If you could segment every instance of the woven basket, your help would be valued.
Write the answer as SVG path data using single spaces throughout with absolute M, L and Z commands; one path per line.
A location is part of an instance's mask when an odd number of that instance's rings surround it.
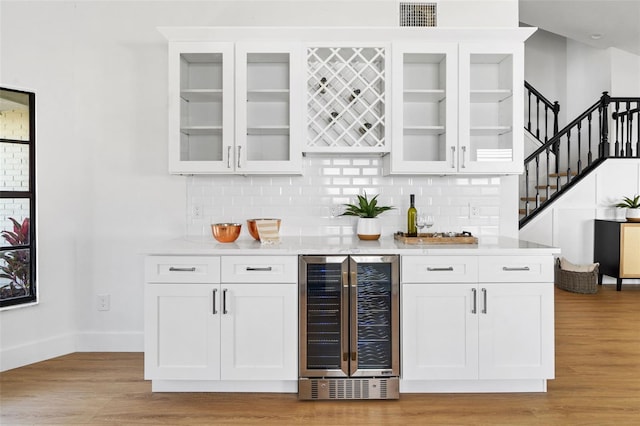
M 581 272 L 567 271 L 560 268 L 560 260 L 558 259 L 555 266 L 555 285 L 561 289 L 572 292 L 586 294 L 593 294 L 598 292 L 598 266 L 591 272 Z

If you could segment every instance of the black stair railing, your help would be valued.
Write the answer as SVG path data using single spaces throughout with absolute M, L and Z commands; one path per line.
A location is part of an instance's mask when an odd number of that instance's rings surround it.
M 551 102 L 525 80 L 527 121 L 526 129 L 541 142 L 547 142 L 549 138 L 558 133 L 558 115 L 560 107 L 557 101 Z
M 640 158 L 640 130 L 638 126 L 640 114 L 640 98 L 611 97 L 605 91 L 599 100 L 561 130 L 557 132 L 525 159 L 522 190 L 524 190 L 524 207 L 521 211 L 520 228 L 543 210 L 543 208 L 580 180 L 606 158 Z M 611 150 L 609 126 L 613 127 L 614 144 Z

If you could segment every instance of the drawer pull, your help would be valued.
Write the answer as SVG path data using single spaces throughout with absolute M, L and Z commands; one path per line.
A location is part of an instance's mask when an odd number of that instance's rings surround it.
M 196 267 L 181 268 L 179 267 L 170 267 L 169 270 L 171 272 L 194 272 L 196 271 Z
M 268 272 L 272 271 L 272 267 L 270 266 L 266 267 L 246 267 L 246 271 L 255 271 Z
M 438 268 L 432 267 L 427 267 L 427 271 L 433 272 L 448 271 L 454 271 L 454 268 L 451 266 L 447 267 L 442 267 Z
M 505 266 L 501 269 L 504 271 L 528 271 L 531 269 L 527 266 L 521 267 L 507 267 Z

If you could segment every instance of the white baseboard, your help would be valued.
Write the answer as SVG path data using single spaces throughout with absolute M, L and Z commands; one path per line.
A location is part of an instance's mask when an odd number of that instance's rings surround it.
M 76 352 L 144 352 L 144 341 L 142 332 L 130 332 L 126 333 L 110 332 L 83 332 L 74 334 L 67 334 L 37 341 L 9 348 L 0 348 L 0 371 L 4 371 L 35 363 Z
M 144 336 L 143 332 L 82 332 L 77 334 L 77 352 L 144 352 Z
M 0 371 L 4 371 L 20 367 L 64 355 L 75 352 L 76 350 L 76 336 L 73 334 L 65 334 L 8 348 L 0 348 Z

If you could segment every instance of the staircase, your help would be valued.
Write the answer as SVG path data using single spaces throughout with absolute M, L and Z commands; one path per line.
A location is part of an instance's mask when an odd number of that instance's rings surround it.
M 525 131 L 530 137 L 535 139 L 539 145 L 524 161 L 524 173 L 521 178 L 520 187 L 520 212 L 519 227 L 521 228 L 569 189 L 608 158 L 640 158 L 640 98 L 610 97 L 606 92 L 591 106 L 562 129 L 558 130 L 558 114 L 560 107 L 557 102 L 551 102 L 525 81 L 526 98 L 525 109 L 527 116 Z

